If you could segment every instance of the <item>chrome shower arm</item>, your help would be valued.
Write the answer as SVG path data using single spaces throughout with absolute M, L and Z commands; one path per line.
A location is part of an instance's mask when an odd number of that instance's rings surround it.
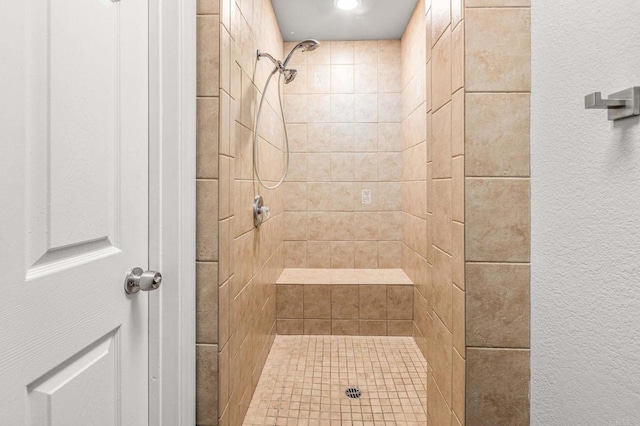
M 282 70 L 285 68 L 284 67 L 281 61 L 277 60 L 271 55 L 268 53 L 263 53 L 259 51 L 261 50 L 257 50 L 257 59 L 260 60 L 260 58 L 265 57 L 270 60 L 271 60 L 278 70 Z

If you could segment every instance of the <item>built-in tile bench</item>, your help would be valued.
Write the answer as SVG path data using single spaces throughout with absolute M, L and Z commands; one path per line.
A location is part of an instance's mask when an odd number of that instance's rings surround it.
M 284 270 L 276 283 L 277 334 L 346 335 L 372 335 L 411 336 L 413 331 L 413 283 L 401 269 L 295 269 L 289 268 Z

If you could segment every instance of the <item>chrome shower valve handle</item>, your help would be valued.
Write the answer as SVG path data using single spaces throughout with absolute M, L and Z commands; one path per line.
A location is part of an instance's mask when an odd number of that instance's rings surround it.
M 270 217 L 270 207 L 264 206 L 264 202 L 262 196 L 258 195 L 254 199 L 253 205 L 254 225 L 256 228 L 260 227 L 262 223 Z

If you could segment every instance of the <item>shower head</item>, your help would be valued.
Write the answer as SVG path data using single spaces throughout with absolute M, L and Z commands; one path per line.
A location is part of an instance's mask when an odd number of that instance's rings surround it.
M 285 84 L 289 84 L 290 83 L 296 78 L 298 70 L 294 69 L 285 69 L 281 72 L 283 72 L 285 80 Z
M 320 44 L 317 40 L 311 39 L 307 39 L 297 44 L 289 53 L 283 63 L 283 66 L 287 67 L 286 66 L 290 60 L 294 52 L 299 49 L 302 49 L 303 52 L 312 51 L 318 48 Z

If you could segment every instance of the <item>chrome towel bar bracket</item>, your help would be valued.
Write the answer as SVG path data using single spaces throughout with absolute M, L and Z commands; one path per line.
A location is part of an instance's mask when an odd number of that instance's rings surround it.
M 595 92 L 585 96 L 585 109 L 608 109 L 608 120 L 612 121 L 634 116 L 640 115 L 640 86 L 636 86 L 631 88 L 609 95 L 607 99 L 602 99 L 601 92 Z

